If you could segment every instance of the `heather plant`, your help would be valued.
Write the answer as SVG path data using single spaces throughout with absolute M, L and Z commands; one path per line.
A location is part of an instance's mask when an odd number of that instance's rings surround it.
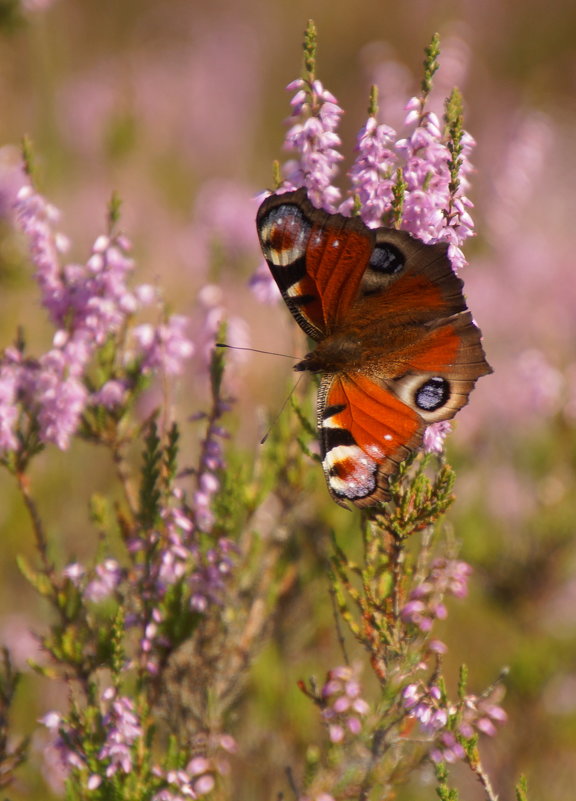
M 30 354 L 23 331 L 4 350 L 0 365 L 0 445 L 2 466 L 15 480 L 28 513 L 37 551 L 35 562 L 19 558 L 19 568 L 50 608 L 51 620 L 34 670 L 65 689 L 66 703 L 41 718 L 48 737 L 43 771 L 53 790 L 72 800 L 177 801 L 187 798 L 248 798 L 238 779 L 250 751 L 235 711 L 258 695 L 258 685 L 249 691 L 251 672 L 265 641 L 273 635 L 281 606 L 296 590 L 297 557 L 288 542 L 302 529 L 321 540 L 319 561 L 328 576 L 341 664 L 315 664 L 315 677 L 298 682 L 322 733 L 286 766 L 276 765 L 276 786 L 261 789 L 260 796 L 315 801 L 389 798 L 425 766 L 431 769 L 438 798 L 458 799 L 450 771 L 454 763 L 464 764 L 479 781 L 486 799 L 497 798 L 480 754 L 481 736 L 494 736 L 507 717 L 502 707 L 503 675 L 483 690 L 470 689 L 466 665 L 461 666 L 457 688 L 451 690 L 442 668 L 448 645 L 436 635 L 438 621 L 446 619 L 451 601 L 466 596 L 471 574 L 443 520 L 453 500 L 454 474 L 442 455 L 446 423 L 429 427 L 424 451 L 403 466 L 391 486 L 391 500 L 328 532 L 323 513 L 303 505 L 309 463 L 315 460 L 307 390 L 294 401 L 295 414 L 273 426 L 265 447 L 250 461 L 234 444 L 234 402 L 227 389 L 224 350 L 212 349 L 207 369 L 197 375 L 210 389 L 206 408 L 188 408 L 185 422 L 174 416 L 169 389 L 188 368 L 194 349 L 186 317 L 168 313 L 158 288 L 129 282 L 135 268 L 116 196 L 110 203 L 106 227 L 83 264 L 67 262 L 68 241 L 59 228 L 59 213 L 37 189 L 29 145 L 24 146 L 25 175 L 15 203 L 15 223 L 27 240 L 40 300 L 53 329 L 52 345 L 42 354 Z M 462 246 L 474 230 L 467 190 L 473 140 L 463 127 L 462 99 L 455 90 L 446 101 L 443 121 L 427 107 L 439 58 L 438 36 L 427 47 L 420 93 L 407 102 L 403 134 L 378 121 L 377 89 L 371 91 L 367 120 L 360 133 L 346 199 L 333 183 L 342 157 L 337 129 L 342 109 L 316 76 L 316 31 L 310 22 L 305 36 L 303 75 L 288 86 L 294 93 L 286 143 L 292 158 L 276 170 L 276 190 L 305 186 L 314 202 L 328 209 L 360 214 L 368 225 L 398 225 L 427 242 L 448 242 L 455 270 L 465 266 Z M 107 452 L 118 488 L 109 498 L 94 494 L 88 514 L 95 537 L 92 558 L 82 562 L 59 554 L 35 496 L 31 466 L 40 453 L 67 449 L 75 438 Z M 6 653 L 0 679 L 0 784 L 9 785 L 26 755 L 26 742 L 9 739 L 7 725 L 18 678 Z M 270 277 L 260 268 L 251 283 L 260 298 L 274 299 Z M 156 407 L 144 415 L 138 401 L 155 382 L 162 389 Z M 193 457 L 182 447 L 183 427 L 194 431 Z M 357 550 L 341 536 L 347 529 L 362 544 Z M 526 799 L 525 784 L 519 784 L 516 797 Z

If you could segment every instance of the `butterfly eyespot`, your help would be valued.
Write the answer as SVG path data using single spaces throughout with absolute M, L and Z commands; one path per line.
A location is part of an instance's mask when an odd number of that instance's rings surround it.
M 380 243 L 375 246 L 369 261 L 369 266 L 373 269 L 381 273 L 389 275 L 393 275 L 399 272 L 403 267 L 405 263 L 405 257 L 399 249 L 390 243 Z
M 450 396 L 450 385 L 449 381 L 441 377 L 432 377 L 419 387 L 415 394 L 415 402 L 416 406 L 424 411 L 430 412 L 435 411 L 446 404 Z
M 311 225 L 301 210 L 295 205 L 284 204 L 273 209 L 261 220 L 260 235 L 265 257 L 277 266 L 288 266 L 304 255 L 311 228 Z

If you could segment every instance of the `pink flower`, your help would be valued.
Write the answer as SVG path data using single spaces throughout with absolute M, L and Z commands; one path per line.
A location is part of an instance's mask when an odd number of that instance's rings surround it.
M 415 625 L 424 633 L 428 633 L 432 628 L 435 619 L 444 619 L 447 615 L 447 610 L 442 600 L 446 592 L 462 599 L 467 593 L 467 584 L 471 569 L 467 563 L 455 560 L 437 559 L 432 563 L 432 567 L 429 575 L 425 581 L 415 586 L 409 594 L 407 603 L 403 606 L 400 612 L 402 620 Z
M 311 84 L 300 78 L 287 86 L 288 90 L 298 90 L 292 101 L 293 109 L 290 120 L 296 120 L 288 130 L 285 140 L 285 149 L 296 152 L 297 158 L 285 163 L 283 170 L 285 179 L 284 188 L 289 189 L 305 186 L 313 203 L 329 210 L 333 210 L 339 198 L 339 190 L 332 185 L 332 181 L 337 171 L 337 165 L 343 158 L 337 149 L 341 143 L 339 136 L 335 133 L 342 111 L 333 95 L 324 89 L 320 81 L 314 80 Z
M 126 395 L 126 388 L 122 382 L 117 380 L 109 380 L 100 389 L 92 394 L 90 398 L 90 402 L 95 405 L 101 405 L 109 409 L 119 406 L 122 404 Z
M 71 438 L 77 428 L 88 398 L 87 390 L 79 379 L 73 376 L 65 377 L 65 368 L 62 351 L 52 350 L 40 358 L 40 369 L 31 374 L 29 388 L 32 403 L 36 406 L 41 440 L 47 443 L 53 443 L 62 450 L 67 449 Z
M 117 695 L 116 690 L 109 688 L 102 693 L 102 700 L 108 708 L 103 717 L 102 724 L 106 733 L 106 740 L 98 755 L 99 760 L 107 764 L 106 771 L 106 776 L 111 777 L 120 770 L 126 774 L 131 773 L 133 762 L 133 749 L 136 743 L 143 735 L 143 731 L 134 709 L 134 703 L 129 697 Z
M 13 450 L 18 449 L 18 440 L 15 433 L 19 412 L 17 402 L 17 394 L 19 389 L 21 369 L 19 365 L 9 361 L 0 366 L 0 451 Z
M 86 588 L 85 593 L 86 598 L 95 603 L 100 602 L 108 597 L 114 592 L 122 577 L 122 571 L 118 563 L 113 559 L 106 559 L 105 561 L 97 565 L 95 569 L 96 577 L 90 582 Z
M 425 452 L 434 453 L 442 453 L 444 446 L 444 440 L 451 430 L 451 425 L 450 421 L 441 421 L 430 425 L 425 429 L 423 443 L 423 448 Z
M 392 193 L 398 161 L 394 148 L 396 132 L 387 125 L 377 123 L 376 118 L 371 115 L 359 133 L 357 145 L 357 156 L 349 174 L 352 186 L 352 193 L 357 195 L 360 201 L 360 213 L 363 220 L 368 226 L 378 226 L 382 224 L 382 216 L 391 207 Z M 349 213 L 352 207 L 353 197 L 343 202 L 339 210 L 343 213 Z
M 190 322 L 186 317 L 179 315 L 172 315 L 165 324 L 155 326 L 144 324 L 134 328 L 132 333 L 135 338 L 137 354 L 141 361 L 143 371 L 160 370 L 169 375 L 178 375 L 184 370 L 184 362 L 191 357 L 194 351 L 193 343 L 186 337 L 185 330 Z
M 321 691 L 321 695 L 325 702 L 322 712 L 322 716 L 327 724 L 330 740 L 334 743 L 341 743 L 345 738 L 347 732 L 354 736 L 360 734 L 362 729 L 362 718 L 368 714 L 370 708 L 366 701 L 360 697 L 361 690 L 357 675 L 359 669 L 348 666 L 340 666 L 329 671 Z

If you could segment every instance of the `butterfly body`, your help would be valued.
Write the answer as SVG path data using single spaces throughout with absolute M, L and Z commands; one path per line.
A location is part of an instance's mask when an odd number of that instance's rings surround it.
M 464 301 L 461 280 L 453 273 L 445 244 L 426 245 L 402 230 L 369 228 L 357 217 L 350 218 L 316 209 L 303 190 L 267 197 L 258 211 L 257 224 L 262 250 L 285 301 L 300 327 L 318 344 L 294 368 L 322 374 L 317 407 L 322 460 L 328 487 L 335 501 L 345 506 L 349 500 L 362 508 L 388 498 L 388 478 L 412 450 L 421 444 L 426 425 L 451 418 L 466 403 L 477 378 L 491 372 L 480 343 L 480 334 Z

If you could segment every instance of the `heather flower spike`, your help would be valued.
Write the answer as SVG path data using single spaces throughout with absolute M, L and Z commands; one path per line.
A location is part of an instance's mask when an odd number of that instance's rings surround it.
M 293 122 L 286 135 L 284 145 L 285 149 L 296 152 L 297 158 L 284 164 L 284 190 L 305 186 L 312 201 L 319 206 L 333 210 L 339 198 L 339 190 L 331 184 L 337 170 L 337 165 L 342 158 L 337 149 L 342 143 L 336 131 L 342 111 L 333 95 L 327 91 L 315 76 L 316 54 L 316 33 L 314 23 L 310 20 L 305 36 L 303 77 L 290 83 L 287 88 L 296 92 L 291 102 L 292 110 L 290 118 Z
M 357 154 L 349 174 L 353 195 L 340 206 L 339 210 L 344 213 L 350 212 L 357 202 L 360 215 L 366 224 L 373 227 L 381 225 L 386 212 L 390 208 L 394 184 L 393 176 L 396 166 L 396 156 L 394 152 L 395 131 L 388 126 L 377 122 L 377 90 L 374 86 L 371 91 L 368 120 L 359 135 L 356 148 Z

